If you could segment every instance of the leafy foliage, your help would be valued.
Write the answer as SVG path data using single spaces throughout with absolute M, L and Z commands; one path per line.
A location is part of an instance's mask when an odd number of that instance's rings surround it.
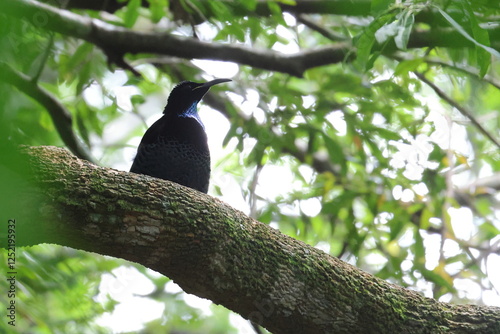
M 442 300 L 499 303 L 498 287 L 492 283 L 499 244 L 498 198 L 500 162 L 498 139 L 500 101 L 499 28 L 495 21 L 500 13 L 497 1 L 360 1 L 371 8 L 340 1 L 336 12 L 325 0 L 312 9 L 306 1 L 239 1 L 153 0 L 117 2 L 117 8 L 106 14 L 93 8 L 72 11 L 136 31 L 165 33 L 197 38 L 222 46 L 237 44 L 244 48 L 273 52 L 279 57 L 344 43 L 348 50 L 343 61 L 308 69 L 301 78 L 264 68 L 265 63 L 254 66 L 199 62 L 195 53 L 188 60 L 144 52 L 126 55 L 124 60 L 141 74 L 140 78 L 112 63 L 109 55 L 92 43 L 43 30 L 43 25 L 0 14 L 2 61 L 30 77 L 62 102 L 73 118 L 73 129 L 103 165 L 127 170 L 142 133 L 162 109 L 170 89 L 181 80 L 201 81 L 233 67 L 233 83 L 224 95 L 220 86 L 206 102 L 224 116 L 211 123 L 209 111 L 202 111 L 209 133 L 227 131 L 212 150 L 219 161 L 214 162 L 212 193 L 247 211 L 259 220 L 383 278 Z M 27 269 L 19 280 L 24 288 L 21 303 L 30 306 L 32 322 L 21 325 L 28 331 L 46 332 L 105 331 L 91 321 L 115 306 L 91 303 L 89 296 L 96 294 L 99 277 L 123 263 L 57 247 L 25 249 L 20 257 Z M 38 103 L 0 80 L 1 132 L 2 140 L 31 145 L 63 145 L 47 112 Z M 138 268 L 157 288 L 147 297 L 165 303 L 165 316 L 146 325 L 148 331 L 182 330 L 194 332 L 211 327 L 213 333 L 234 331 L 224 310 L 214 309 L 209 317 L 186 305 L 182 294 L 165 293 L 166 280 Z M 436 85 L 449 99 L 443 98 L 426 80 Z M 483 132 L 470 122 L 471 116 L 480 122 Z M 51 305 L 51 314 L 47 314 L 46 303 Z

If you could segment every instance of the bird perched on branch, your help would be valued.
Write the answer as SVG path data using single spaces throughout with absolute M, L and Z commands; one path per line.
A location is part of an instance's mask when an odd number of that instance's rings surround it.
M 198 83 L 187 81 L 182 82 L 175 86 L 170 95 L 162 117 L 147 130 L 141 141 L 130 171 L 172 181 L 197 190 L 204 193 L 208 191 L 210 172 L 210 155 L 204 126 L 198 114 L 197 105 L 210 88 L 214 85 L 230 81 L 230 79 L 217 79 L 204 83 Z

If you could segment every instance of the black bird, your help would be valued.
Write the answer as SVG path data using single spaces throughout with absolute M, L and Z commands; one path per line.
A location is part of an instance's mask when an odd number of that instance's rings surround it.
M 230 81 L 230 79 L 217 79 L 202 84 L 188 81 L 180 82 L 171 92 L 162 117 L 149 128 L 142 139 L 130 171 L 172 181 L 197 190 L 204 193 L 208 191 L 210 172 L 210 155 L 204 126 L 198 114 L 197 105 L 203 97 L 213 85 Z

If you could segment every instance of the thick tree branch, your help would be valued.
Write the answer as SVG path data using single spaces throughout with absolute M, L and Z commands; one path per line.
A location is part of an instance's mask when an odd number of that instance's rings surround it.
M 292 4 L 287 4 L 283 2 L 276 2 L 272 0 L 257 0 L 254 9 L 250 9 L 239 1 L 229 0 L 220 0 L 219 2 L 228 7 L 234 17 L 255 16 L 271 16 L 273 13 L 269 5 L 270 2 L 281 7 L 282 11 L 290 13 L 294 15 L 311 14 L 330 15 L 340 15 L 356 17 L 368 17 L 374 15 L 371 0 L 357 0 L 354 2 L 351 0 L 297 0 Z M 112 13 L 121 8 L 125 7 L 128 3 L 115 0 L 99 1 L 101 0 L 68 0 L 65 4 L 65 8 L 86 9 L 111 12 Z M 417 13 L 415 21 L 434 25 L 445 26 L 449 24 L 439 13 L 430 9 L 426 9 Z M 204 7 L 204 12 L 203 17 L 197 17 L 198 22 L 204 22 L 207 18 L 217 17 L 217 13 L 209 6 L 202 6 L 206 3 L 202 1 L 197 4 Z M 462 11 L 454 11 L 449 14 L 459 21 L 464 17 Z M 149 7 L 149 1 L 142 0 L 142 7 Z M 170 2 L 171 11 L 174 3 L 179 1 L 174 0 Z M 50 2 L 46 0 L 44 2 Z
M 347 43 L 341 43 L 313 50 L 308 50 L 289 55 L 269 50 L 249 48 L 241 45 L 203 42 L 196 39 L 181 37 L 165 33 L 151 33 L 134 31 L 103 22 L 103 21 L 83 16 L 34 1 L 4 0 L 0 2 L 0 9 L 6 14 L 25 19 L 42 28 L 87 41 L 98 46 L 108 54 L 112 54 L 118 59 L 126 53 L 150 53 L 166 55 L 189 59 L 205 59 L 236 62 L 236 63 L 266 70 L 281 72 L 296 76 L 302 76 L 306 70 L 317 67 L 342 62 L 352 49 Z M 450 47 L 473 47 L 474 45 L 457 32 L 449 29 L 441 29 L 430 31 L 414 31 L 410 37 L 408 48 L 445 46 Z M 384 52 L 394 52 L 394 47 L 385 47 Z M 491 46 L 497 48 L 498 44 Z
M 285 11 L 291 11 L 301 13 L 316 13 L 358 16 L 365 16 L 370 14 L 371 0 L 358 0 L 354 7 L 351 1 L 345 0 L 299 0 L 293 5 L 289 5 L 279 2 L 276 3 Z M 109 0 L 104 2 L 99 0 L 69 0 L 66 5 L 69 8 L 99 10 L 113 12 L 127 5 L 127 3 L 123 2 Z M 233 15 L 238 16 L 252 15 L 267 16 L 272 14 L 270 9 L 268 0 L 257 0 L 254 11 L 249 11 L 248 7 L 244 6 L 239 2 L 228 0 L 220 0 L 225 5 L 231 7 Z M 215 16 L 210 9 L 207 5 L 207 17 Z M 146 7 L 150 4 L 146 1 L 142 1 L 142 6 Z
M 196 39 L 181 37 L 165 33 L 151 33 L 139 32 L 115 26 L 96 19 L 81 16 L 66 10 L 62 10 L 34 1 L 5 0 L 0 3 L 0 9 L 10 15 L 26 19 L 31 23 L 42 22 L 39 27 L 69 36 L 85 40 L 98 46 L 107 52 L 116 55 L 122 55 L 126 53 L 154 53 L 190 59 L 207 59 L 225 61 L 230 61 L 258 68 L 286 73 L 296 76 L 301 76 L 307 69 L 324 65 L 341 62 L 345 57 L 347 46 L 342 44 L 310 51 L 301 52 L 291 55 L 287 55 L 267 50 L 259 50 L 232 44 L 213 43 L 203 42 Z
M 458 306 L 438 302 L 374 277 L 321 251 L 285 235 L 270 227 L 255 221 L 214 198 L 170 182 L 96 166 L 72 156 L 66 150 L 50 147 L 23 148 L 21 156 L 27 159 L 31 170 L 30 187 L 15 187 L 19 203 L 24 209 L 18 212 L 18 245 L 51 242 L 138 262 L 175 280 L 185 291 L 209 299 L 234 311 L 276 333 L 496 333 L 500 332 L 500 308 L 468 305 Z M 9 164 L 10 159 L 0 164 Z
M 39 86 L 35 81 L 23 74 L 16 71 L 5 63 L 0 62 L 0 80 L 12 85 L 24 93 L 32 98 L 46 109 L 50 116 L 61 138 L 67 147 L 77 156 L 88 161 L 95 162 L 95 161 L 88 149 L 81 141 L 74 132 L 72 126 L 72 118 L 71 114 L 54 96 L 44 89 Z

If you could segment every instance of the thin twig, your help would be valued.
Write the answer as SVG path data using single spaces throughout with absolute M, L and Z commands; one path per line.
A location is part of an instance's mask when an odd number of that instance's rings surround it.
M 432 88 L 438 96 L 444 100 L 450 105 L 458 110 L 460 113 L 468 118 L 474 126 L 493 143 L 500 149 L 500 142 L 489 133 L 480 123 L 473 115 L 471 111 L 464 107 L 460 105 L 450 97 L 443 91 L 432 82 L 426 78 L 423 74 L 416 71 L 412 72 L 422 81 Z
M 346 37 L 343 36 L 338 34 L 331 30 L 321 26 L 317 24 L 304 15 L 300 14 L 295 16 L 298 22 L 303 24 L 312 30 L 317 32 L 321 34 L 323 36 L 333 41 L 345 41 Z
M 491 85 L 500 90 L 500 81 L 496 79 L 489 75 L 485 75 L 483 78 L 479 78 L 479 70 L 471 66 L 459 65 L 448 62 L 438 59 L 434 57 L 423 57 L 422 60 L 427 64 L 440 66 L 448 68 L 452 70 L 466 74 L 471 76 L 475 79 L 483 81 Z M 399 54 L 397 55 L 389 55 L 388 57 L 396 60 L 400 62 L 407 60 L 414 60 L 415 58 L 406 57 Z
M 423 60 L 429 64 L 437 65 L 450 68 L 457 71 L 462 72 L 475 77 L 478 80 L 479 70 L 472 67 L 467 67 L 457 66 L 453 64 L 441 60 L 430 58 Z M 481 80 L 491 85 L 500 90 L 500 81 L 497 80 L 489 75 L 485 75 Z

